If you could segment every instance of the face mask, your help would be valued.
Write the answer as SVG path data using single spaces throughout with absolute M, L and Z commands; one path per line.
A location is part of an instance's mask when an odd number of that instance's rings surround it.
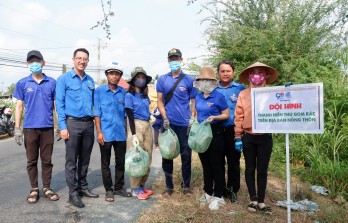
M 34 62 L 30 64 L 29 67 L 30 71 L 34 74 L 40 74 L 42 71 L 42 64 L 37 62 Z
M 172 61 L 170 62 L 169 63 L 169 68 L 173 71 L 175 72 L 179 70 L 181 66 L 181 62 L 177 61 Z
M 217 81 L 213 80 L 199 80 L 194 83 L 194 87 L 196 87 L 199 91 L 209 94 L 217 87 Z
M 135 78 L 134 84 L 135 86 L 141 88 L 145 86 L 146 84 L 146 80 L 145 79 L 137 78 L 136 80 Z
M 251 82 L 256 85 L 259 85 L 263 83 L 266 78 L 266 75 L 263 73 L 259 73 L 257 74 L 250 74 L 249 77 L 250 82 Z

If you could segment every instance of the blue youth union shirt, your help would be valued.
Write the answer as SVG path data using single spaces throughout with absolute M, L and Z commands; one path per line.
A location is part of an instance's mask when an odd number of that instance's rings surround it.
M 227 127 L 234 126 L 234 113 L 238 97 L 239 93 L 246 88 L 241 84 L 240 84 L 233 81 L 232 82 L 229 86 L 223 88 L 219 82 L 217 89 L 216 87 L 216 90 L 224 95 L 228 105 L 230 113 L 230 115 L 228 119 L 222 122 L 222 126 Z
M 228 107 L 227 103 L 224 96 L 215 89 L 207 98 L 204 98 L 204 97 L 203 93 L 199 93 L 197 94 L 195 103 L 196 107 L 198 122 L 202 122 L 211 116 L 216 116 L 222 114 L 222 111 L 226 110 Z M 218 120 L 215 120 L 211 123 L 213 124 L 218 122 Z
M 188 126 L 191 114 L 190 107 L 190 99 L 195 98 L 197 93 L 196 90 L 193 86 L 194 79 L 190 75 L 186 75 L 180 82 L 176 88 L 173 93 L 173 97 L 165 107 L 166 114 L 171 124 L 178 126 Z M 170 91 L 179 77 L 185 74 L 182 72 L 176 77 L 174 79 L 170 71 L 169 73 L 163 75 L 158 78 L 156 88 L 157 92 L 163 93 L 163 104 L 166 96 Z
M 109 88 L 108 84 L 106 84 L 96 88 L 94 95 L 94 116 L 100 117 L 101 125 L 101 130 L 105 138 L 106 142 L 119 141 L 126 141 L 125 114 L 125 96 L 126 92 L 124 88 L 117 86 L 114 92 Z
M 61 130 L 67 129 L 66 124 L 66 116 L 71 116 L 79 118 L 86 117 L 93 117 L 93 94 L 95 86 L 94 80 L 90 76 L 84 73 L 81 80 L 74 70 L 72 69 L 59 77 L 57 81 L 56 90 L 56 108 L 58 115 L 58 125 Z
M 149 107 L 150 103 L 150 100 L 148 96 L 144 98 L 139 94 L 135 92 L 133 96 L 129 91 L 126 95 L 125 100 L 125 107 L 133 110 L 134 114 L 134 119 L 136 119 L 148 121 L 150 117 L 150 111 Z
M 53 112 L 55 96 L 55 92 L 56 82 L 54 79 L 43 74 L 43 80 L 39 84 L 33 79 L 32 74 L 18 81 L 15 88 L 14 97 L 19 100 L 23 101 L 25 106 L 25 110 L 23 128 L 52 128 L 54 124 L 53 117 Z

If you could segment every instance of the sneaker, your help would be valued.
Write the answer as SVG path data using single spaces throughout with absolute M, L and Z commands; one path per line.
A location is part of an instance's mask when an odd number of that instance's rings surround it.
M 149 196 L 139 187 L 140 188 L 133 189 L 132 194 L 134 196 L 141 200 L 145 200 L 149 198 Z
M 204 193 L 198 200 L 199 204 L 204 205 L 210 202 L 213 197 L 206 193 Z
M 225 205 L 225 202 L 223 198 L 214 197 L 211 200 L 210 204 L 209 202 L 209 209 L 213 211 L 218 210 L 219 210 L 221 206 Z
M 146 188 L 142 185 L 140 186 L 145 194 L 149 196 L 153 195 L 153 191 Z

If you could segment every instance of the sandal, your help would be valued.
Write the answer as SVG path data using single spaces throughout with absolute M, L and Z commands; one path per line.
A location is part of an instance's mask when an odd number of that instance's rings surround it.
M 45 198 L 49 198 L 49 200 L 54 201 L 60 200 L 59 199 L 59 198 L 58 194 L 54 192 L 51 188 L 44 188 L 43 191 L 43 195 Z
M 110 202 L 114 202 L 114 196 L 113 191 L 107 191 L 105 197 L 105 201 Z
M 266 206 L 262 208 L 258 207 L 258 210 L 266 214 L 272 215 L 272 208 L 270 206 Z
M 39 193 L 39 189 L 37 188 L 33 189 L 31 189 L 29 195 L 27 197 L 27 201 L 29 204 L 33 204 L 37 202 L 38 202 L 39 198 L 40 198 Z M 35 199 L 31 201 L 29 199 Z
M 132 197 L 132 195 L 129 191 L 128 193 L 123 187 L 122 189 L 116 190 L 114 190 L 113 194 L 116 195 L 122 196 L 125 197 Z
M 171 196 L 173 194 L 174 190 L 172 189 L 166 188 L 164 192 L 162 194 L 163 197 L 167 198 Z
M 256 205 L 253 203 L 249 203 L 248 207 L 247 205 L 247 210 L 250 212 L 255 213 L 257 210 L 257 205 Z

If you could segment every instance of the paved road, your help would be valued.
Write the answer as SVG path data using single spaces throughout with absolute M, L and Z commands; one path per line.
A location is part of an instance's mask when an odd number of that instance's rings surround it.
M 14 142 L 13 138 L 0 137 L 0 222 L 6 223 L 35 222 L 45 223 L 66 222 L 100 223 L 117 222 L 134 222 L 142 211 L 153 204 L 155 197 L 145 201 L 141 201 L 134 198 L 124 198 L 119 196 L 115 196 L 115 202 L 105 202 L 104 197 L 105 191 L 102 185 L 102 180 L 100 166 L 100 154 L 98 145 L 95 143 L 92 154 L 88 177 L 89 187 L 101 196 L 97 199 L 87 198 L 83 198 L 86 207 L 82 209 L 76 208 L 68 203 L 68 189 L 66 185 L 64 172 L 65 156 L 65 146 L 63 141 L 55 142 L 53 157 L 53 170 L 51 187 L 60 195 L 60 200 L 55 202 L 50 201 L 45 198 L 41 197 L 38 203 L 34 204 L 27 204 L 26 199 L 30 189 L 29 181 L 26 170 L 26 157 L 23 145 L 19 146 Z M 150 177 L 148 181 L 150 187 L 151 182 L 158 177 L 162 177 L 162 172 L 160 166 L 161 160 L 159 151 L 154 151 Z M 40 189 L 42 189 L 41 176 L 39 174 L 39 183 Z M 129 188 L 129 180 L 126 176 L 126 187 Z M 110 169 L 114 169 L 113 165 Z

